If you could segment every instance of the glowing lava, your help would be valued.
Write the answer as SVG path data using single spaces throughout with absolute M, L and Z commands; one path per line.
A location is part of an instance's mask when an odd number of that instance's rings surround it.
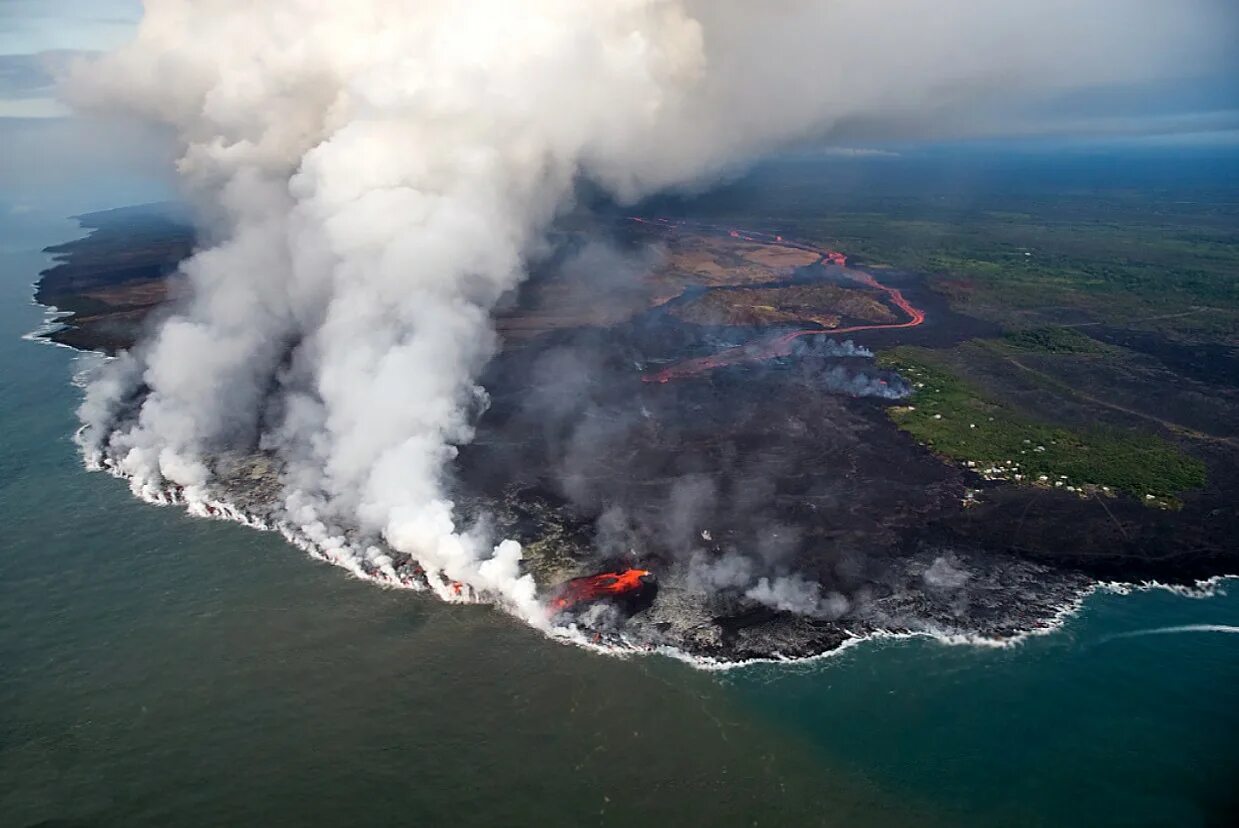
M 872 330 L 912 328 L 921 325 L 925 320 L 925 312 L 913 306 L 899 290 L 882 284 L 869 274 L 853 270 L 844 270 L 847 277 L 868 287 L 885 293 L 889 301 L 908 316 L 908 320 L 901 323 L 859 325 L 832 329 L 817 328 L 792 331 L 767 340 L 754 342 L 731 348 L 709 356 L 678 362 L 660 371 L 642 375 L 643 382 L 663 383 L 700 374 L 718 368 L 792 355 L 795 341 L 801 337 L 815 335 L 839 335 Z M 847 255 L 840 252 L 803 243 L 786 241 L 781 235 L 726 229 L 728 236 L 742 240 L 777 244 L 816 253 L 821 256 L 820 264 L 846 267 Z M 632 216 L 634 222 L 669 228 L 687 225 L 687 222 L 674 222 L 664 219 L 650 220 Z M 706 229 L 719 230 L 712 225 L 691 225 Z
M 615 598 L 633 595 L 646 586 L 653 573 L 642 569 L 627 569 L 573 579 L 560 586 L 555 597 L 550 601 L 549 608 L 553 615 L 604 598 Z

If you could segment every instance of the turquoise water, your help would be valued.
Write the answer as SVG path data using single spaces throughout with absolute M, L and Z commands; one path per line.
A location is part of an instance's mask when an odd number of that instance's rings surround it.
M 614 660 L 553 643 L 484 607 L 447 607 L 425 597 L 375 588 L 306 558 L 277 537 L 137 503 L 118 480 L 82 472 L 70 439 L 78 392 L 69 384 L 74 354 L 20 339 L 42 316 L 29 302 L 29 285 L 45 261 L 38 248 L 76 235 L 74 224 L 31 216 L 0 221 L 0 756 L 0 825 L 622 825 L 676 821 L 685 825 L 1227 825 L 1239 818 L 1239 636 L 1215 631 L 1112 638 L 1122 633 L 1180 625 L 1239 625 L 1239 595 L 1192 600 L 1161 592 L 1093 598 L 1064 631 L 1009 650 L 951 647 L 920 640 L 872 643 L 819 663 L 708 674 L 665 659 Z

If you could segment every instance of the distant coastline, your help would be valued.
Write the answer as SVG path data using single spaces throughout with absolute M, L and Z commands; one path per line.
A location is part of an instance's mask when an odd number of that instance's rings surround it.
M 140 336 L 147 316 L 172 296 L 171 278 L 177 267 L 194 249 L 195 235 L 184 207 L 174 203 L 156 203 L 89 213 L 74 217 L 88 234 L 82 238 L 45 249 L 55 263 L 41 274 L 35 285 L 34 302 L 56 312 L 36 337 L 81 350 L 111 353 L 132 346 Z

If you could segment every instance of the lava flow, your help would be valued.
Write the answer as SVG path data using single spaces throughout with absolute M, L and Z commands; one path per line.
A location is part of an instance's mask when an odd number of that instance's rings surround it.
M 573 579 L 561 585 L 549 605 L 552 614 L 557 614 L 605 598 L 635 597 L 649 582 L 653 572 L 636 568 L 604 573 Z
M 859 325 L 832 329 L 817 328 L 792 331 L 767 340 L 748 343 L 708 356 L 682 361 L 655 373 L 643 374 L 642 381 L 663 383 L 700 374 L 714 369 L 747 362 L 760 361 L 792 355 L 795 341 L 801 337 L 821 334 L 838 335 L 873 330 L 913 328 L 925 322 L 925 312 L 912 305 L 899 289 L 880 284 L 871 274 L 845 269 L 844 274 L 851 279 L 886 294 L 890 302 L 910 317 L 905 322 L 897 323 Z M 750 241 L 778 244 L 815 253 L 821 256 L 820 264 L 829 264 L 845 268 L 848 256 L 840 252 L 799 242 L 788 241 L 780 235 L 727 229 L 729 237 Z M 650 220 L 632 216 L 631 221 L 667 228 L 685 225 L 686 222 L 672 222 L 664 219 Z M 692 225 L 718 231 L 724 229 L 711 225 Z

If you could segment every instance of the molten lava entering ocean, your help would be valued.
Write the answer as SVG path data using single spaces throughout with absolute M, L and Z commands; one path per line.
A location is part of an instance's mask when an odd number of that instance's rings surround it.
M 580 607 L 602 599 L 636 597 L 651 581 L 653 573 L 647 570 L 631 568 L 624 570 L 603 573 L 573 579 L 563 584 L 549 603 L 550 610 L 553 615 Z

